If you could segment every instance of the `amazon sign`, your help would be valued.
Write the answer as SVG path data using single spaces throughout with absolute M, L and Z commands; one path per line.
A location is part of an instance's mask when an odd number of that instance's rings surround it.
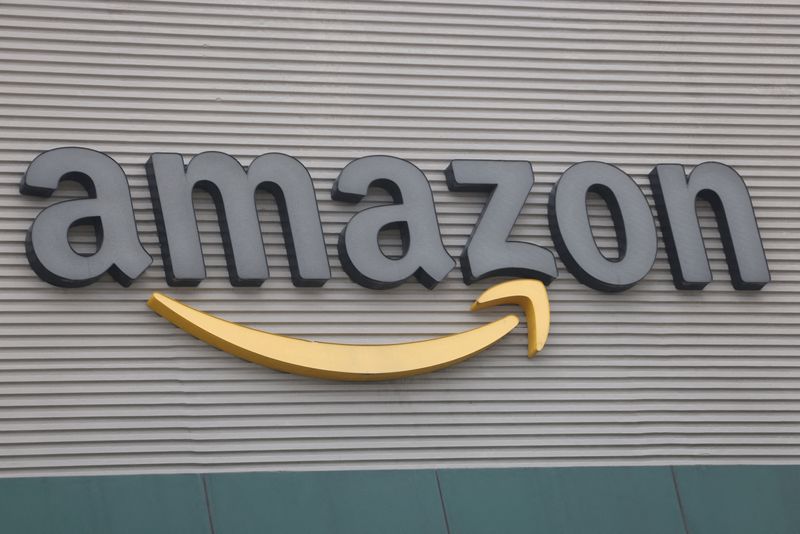
M 217 210 L 231 285 L 259 287 L 270 277 L 255 202 L 256 190 L 272 193 L 277 203 L 294 286 L 322 286 L 331 276 L 312 179 L 304 165 L 286 154 L 268 153 L 255 158 L 247 169 L 225 152 L 204 152 L 186 162 L 181 154 L 155 152 L 145 164 L 168 286 L 196 286 L 207 276 L 191 194 L 196 187 L 210 193 Z M 32 161 L 21 181 L 20 193 L 48 197 L 66 180 L 76 181 L 87 191 L 87 198 L 62 201 L 44 209 L 34 220 L 26 236 L 26 255 L 33 270 L 41 279 L 60 287 L 88 286 L 108 272 L 122 286 L 129 286 L 153 262 L 138 238 L 127 178 L 119 164 L 107 154 L 84 148 L 67 147 L 45 151 Z M 372 186 L 385 190 L 393 202 L 355 212 L 339 236 L 338 251 L 343 269 L 355 283 L 371 289 L 393 288 L 413 278 L 431 290 L 456 266 L 442 244 L 431 187 L 424 173 L 411 162 L 390 156 L 378 155 L 357 158 L 342 169 L 331 190 L 331 199 L 357 205 Z M 554 186 L 548 200 L 548 220 L 555 248 L 567 269 L 582 283 L 597 290 L 615 292 L 632 287 L 649 273 L 656 258 L 657 232 L 647 199 L 629 174 L 606 162 L 584 161 L 567 168 Z M 215 318 L 157 293 L 148 302 L 156 312 L 200 339 L 240 357 L 281 370 L 326 378 L 360 380 L 392 378 L 434 370 L 467 358 L 499 340 L 519 322 L 513 315 L 468 332 L 417 343 L 378 346 L 314 343 L 256 331 Z M 444 170 L 450 192 L 484 192 L 488 199 L 459 260 L 464 284 L 499 276 L 514 278 L 487 290 L 473 305 L 473 309 L 502 304 L 521 304 L 527 316 L 530 356 L 543 347 L 549 325 L 549 308 L 545 287 L 559 276 L 553 251 L 535 244 L 508 240 L 510 233 L 535 181 L 531 165 L 528 161 L 455 160 Z M 740 175 L 731 167 L 714 161 L 697 165 L 688 176 L 681 164 L 657 164 L 648 175 L 675 286 L 680 289 L 702 290 L 712 278 L 696 210 L 696 199 L 706 199 L 714 209 L 733 286 L 741 290 L 758 290 L 771 280 L 750 195 Z M 588 193 L 597 193 L 609 207 L 617 238 L 619 258 L 604 257 L 593 238 L 586 202 Z M 69 245 L 68 230 L 81 224 L 94 227 L 98 248 L 93 254 L 79 254 Z M 388 256 L 379 248 L 379 233 L 389 227 L 400 230 L 402 254 Z

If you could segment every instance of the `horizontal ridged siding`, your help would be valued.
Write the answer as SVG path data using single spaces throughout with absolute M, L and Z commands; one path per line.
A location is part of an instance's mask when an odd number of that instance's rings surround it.
M 617 464 L 797 463 L 800 459 L 800 182 L 798 176 L 800 129 L 800 6 L 795 2 L 490 2 L 268 2 L 103 2 L 37 0 L 0 5 L 0 476 L 125 472 Z M 646 175 L 656 163 L 722 161 L 738 169 L 750 188 L 774 280 L 760 292 L 733 291 L 715 225 L 707 206 L 701 214 L 715 280 L 701 293 L 674 290 L 660 236 L 658 261 L 645 280 L 624 294 L 601 294 L 578 284 L 559 262 L 561 276 L 551 285 L 552 331 L 546 350 L 533 360 L 525 358 L 525 331 L 520 328 L 490 350 L 466 363 L 426 376 L 387 383 L 357 384 L 317 381 L 264 369 L 216 351 L 167 324 L 144 305 L 151 291 L 163 291 L 225 318 L 293 336 L 351 342 L 394 342 L 457 332 L 498 316 L 502 310 L 471 314 L 468 305 L 491 281 L 466 287 L 456 269 L 432 293 L 413 282 L 383 293 L 358 287 L 343 274 L 336 253 L 336 236 L 358 207 L 330 201 L 330 188 L 340 169 L 353 158 L 380 152 L 406 158 L 420 167 L 431 181 L 444 241 L 451 256 L 458 257 L 486 198 L 480 194 L 448 192 L 442 172 L 452 158 L 526 159 L 533 162 L 536 182 L 512 237 L 553 248 L 546 220 L 547 193 L 571 163 L 589 159 L 612 162 L 634 177 L 653 203 Z M 208 197 L 196 197 L 209 278 L 196 289 L 166 288 L 143 165 L 152 151 L 175 151 L 190 156 L 206 150 L 223 150 L 246 164 L 262 152 L 281 151 L 301 159 L 314 178 L 333 276 L 322 289 L 292 288 L 275 206 L 267 196 L 259 201 L 271 277 L 260 290 L 230 287 L 215 215 Z M 36 278 L 24 255 L 24 234 L 36 214 L 54 200 L 20 196 L 17 185 L 29 162 L 44 149 L 74 145 L 105 151 L 122 164 L 129 178 L 140 235 L 155 264 L 128 289 L 106 279 L 84 289 L 57 289 Z M 607 214 L 593 203 L 598 241 L 611 250 L 615 242 Z

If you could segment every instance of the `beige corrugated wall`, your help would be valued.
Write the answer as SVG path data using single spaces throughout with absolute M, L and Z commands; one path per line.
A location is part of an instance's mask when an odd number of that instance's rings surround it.
M 799 2 L 400 1 L 390 2 L 278 1 L 274 2 L 3 0 L 0 11 L 0 476 L 81 473 L 680 463 L 797 463 L 800 458 L 800 176 L 800 35 Z M 156 289 L 234 321 L 306 338 L 361 342 L 409 340 L 456 332 L 496 317 L 504 310 L 470 314 L 468 304 L 490 281 L 466 287 L 456 269 L 432 292 L 413 282 L 383 293 L 358 287 L 343 274 L 336 252 L 336 236 L 357 207 L 330 201 L 331 183 L 346 162 L 371 153 L 406 157 L 425 171 L 431 182 L 446 247 L 458 257 L 486 196 L 448 192 L 442 170 L 455 158 L 523 159 L 533 161 L 536 183 L 515 229 L 515 238 L 553 247 L 546 221 L 546 198 L 555 180 L 571 163 L 591 159 L 617 164 L 641 184 L 653 206 L 646 175 L 655 164 L 721 161 L 736 167 L 750 188 L 774 281 L 761 292 L 733 291 L 709 208 L 702 213 L 715 280 L 702 292 L 677 291 L 672 285 L 660 235 L 658 261 L 645 280 L 624 294 L 605 295 L 578 284 L 565 269 L 551 286 L 552 334 L 545 351 L 532 361 L 525 357 L 523 328 L 475 359 L 427 376 L 387 383 L 335 383 L 287 375 L 238 360 L 189 337 L 149 311 L 144 300 Z M 274 204 L 266 196 L 260 206 L 272 277 L 260 289 L 230 287 L 215 219 L 209 199 L 198 196 L 209 278 L 196 289 L 170 289 L 165 282 L 143 165 L 152 151 L 174 151 L 190 156 L 206 150 L 223 150 L 246 164 L 262 152 L 281 151 L 301 159 L 314 178 L 334 278 L 321 289 L 292 288 Z M 140 235 L 155 264 L 129 289 L 105 279 L 85 289 L 58 289 L 38 280 L 24 257 L 24 233 L 37 213 L 55 200 L 19 195 L 18 183 L 29 162 L 44 149 L 74 145 L 105 151 L 122 164 L 129 177 Z M 603 246 L 614 247 L 612 228 L 602 210 L 593 208 Z

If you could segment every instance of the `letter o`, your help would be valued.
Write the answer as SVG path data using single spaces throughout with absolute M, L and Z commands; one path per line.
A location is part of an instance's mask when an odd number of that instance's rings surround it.
M 573 165 L 565 171 L 551 191 L 548 204 L 548 219 L 555 246 L 567 269 L 582 283 L 595 289 L 610 292 L 622 291 L 631 287 L 649 273 L 655 260 L 657 249 L 656 229 L 650 208 L 641 190 L 631 177 L 613 165 L 601 162 L 588 161 Z M 592 234 L 587 210 L 586 199 L 589 192 L 599 193 L 609 208 L 619 244 L 619 259 L 608 259 L 599 250 Z

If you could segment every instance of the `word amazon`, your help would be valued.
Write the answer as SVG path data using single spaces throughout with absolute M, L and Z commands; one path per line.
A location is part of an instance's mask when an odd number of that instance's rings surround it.
M 171 286 L 196 286 L 207 276 L 192 199 L 193 189 L 207 190 L 216 204 L 231 285 L 260 286 L 269 276 L 255 200 L 256 190 L 271 192 L 277 202 L 293 283 L 297 286 L 321 286 L 331 277 L 313 184 L 308 171 L 298 160 L 279 152 L 260 155 L 246 169 L 232 156 L 219 152 L 207 152 L 194 156 L 187 165 L 179 153 L 154 153 L 145 163 L 167 282 Z M 49 197 L 64 179 L 80 183 L 89 197 L 59 202 L 45 209 L 36 217 L 26 236 L 26 254 L 33 269 L 45 282 L 64 287 L 88 286 L 107 272 L 125 287 L 142 274 L 152 261 L 138 239 L 127 178 L 119 164 L 108 155 L 85 148 L 69 147 L 50 150 L 33 159 L 20 184 L 21 193 Z M 339 236 L 338 251 L 343 269 L 354 282 L 372 289 L 394 288 L 412 277 L 431 289 L 456 266 L 442 244 L 430 185 L 424 173 L 409 161 L 389 156 L 368 156 L 354 160 L 342 169 L 331 190 L 332 199 L 355 204 L 362 200 L 371 186 L 387 191 L 393 202 L 355 212 Z M 647 200 L 635 181 L 618 167 L 602 162 L 584 161 L 566 169 L 549 195 L 548 218 L 554 245 L 567 269 L 581 282 L 600 291 L 621 291 L 636 285 L 651 269 L 657 253 L 656 229 Z M 659 164 L 648 174 L 675 285 L 678 289 L 702 289 L 712 278 L 696 210 L 696 198 L 706 199 L 714 209 L 733 286 L 737 289 L 760 289 L 771 279 L 749 193 L 740 175 L 729 166 L 713 161 L 697 165 L 687 177 L 681 164 Z M 535 244 L 508 240 L 511 231 L 535 180 L 530 162 L 522 161 L 453 160 L 445 171 L 447 185 L 454 194 L 466 191 L 487 193 L 486 203 L 460 258 L 464 283 L 497 276 L 538 279 L 547 285 L 559 275 L 553 252 Z M 609 208 L 616 233 L 620 257 L 606 258 L 594 242 L 585 200 L 590 192 L 598 194 Z M 69 245 L 68 230 L 75 225 L 94 225 L 99 247 L 93 254 L 79 254 Z M 379 233 L 388 228 L 400 229 L 403 254 L 387 257 L 379 246 Z

